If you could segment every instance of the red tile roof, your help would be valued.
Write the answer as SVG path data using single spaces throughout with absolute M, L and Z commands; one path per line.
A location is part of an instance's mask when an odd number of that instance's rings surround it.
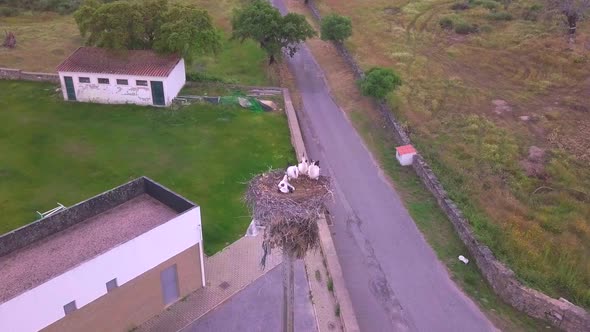
M 168 76 L 181 59 L 179 55 L 174 54 L 170 55 L 162 55 L 150 50 L 113 50 L 104 48 L 92 47 L 80 47 L 66 59 L 57 67 L 57 72 L 73 72 L 96 73 L 164 77 Z
M 402 146 L 396 147 L 396 150 L 399 155 L 403 155 L 408 154 L 417 153 L 416 149 L 411 145 L 406 145 Z

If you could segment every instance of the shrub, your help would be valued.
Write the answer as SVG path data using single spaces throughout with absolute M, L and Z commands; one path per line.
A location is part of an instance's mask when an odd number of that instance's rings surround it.
M 488 33 L 492 31 L 493 30 L 492 26 L 488 25 L 483 25 L 479 28 L 479 32 L 480 31 L 484 33 Z
M 449 17 L 444 17 L 439 20 L 439 24 L 441 27 L 442 28 L 448 30 L 452 30 L 454 26 L 454 21 Z
M 509 21 L 513 19 L 513 18 L 511 14 L 507 12 L 494 12 L 487 15 L 487 17 L 488 19 L 498 21 Z
M 458 34 L 465 35 L 473 33 L 475 33 L 478 31 L 477 27 L 471 24 L 464 22 L 460 22 L 455 25 L 455 32 Z
M 20 14 L 20 12 L 18 8 L 10 7 L 0 7 L 0 17 L 11 17 L 16 16 Z
M 52 0 L 54 1 L 49 1 L 49 3 L 54 2 L 51 6 L 53 7 L 47 10 L 50 10 L 56 11 L 61 14 L 66 14 L 73 13 L 81 4 L 82 0 Z
M 542 12 L 543 6 L 539 4 L 535 4 L 525 9 L 522 14 L 522 18 L 525 20 L 532 21 L 537 21 L 538 18 L 541 12 Z
M 470 7 L 469 3 L 463 2 L 457 2 L 459 3 L 455 3 L 449 7 L 453 10 L 457 11 L 461 11 L 465 10 L 470 9 Z
M 350 37 L 352 33 L 352 24 L 350 18 L 342 16 L 335 14 L 331 14 L 324 17 L 321 22 L 321 39 L 334 41 L 341 42 Z
M 360 83 L 360 88 L 363 95 L 373 97 L 379 99 L 383 99 L 389 93 L 393 91 L 402 84 L 401 77 L 390 68 L 375 67 L 366 72 L 366 76 Z
M 494 11 L 498 8 L 499 8 L 500 4 L 498 2 L 490 0 L 473 0 L 475 1 L 470 1 L 471 4 L 475 6 L 480 6 L 489 10 Z
M 574 64 L 579 64 L 586 63 L 588 61 L 588 57 L 585 55 L 581 55 L 583 56 L 575 56 L 573 60 Z
M 499 4 L 497 2 L 493 1 L 483 1 L 481 5 L 482 7 L 487 9 L 491 11 L 494 11 L 498 9 L 499 8 Z

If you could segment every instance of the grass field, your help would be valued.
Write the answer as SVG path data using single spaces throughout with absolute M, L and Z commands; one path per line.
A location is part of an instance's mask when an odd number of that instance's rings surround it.
M 478 5 L 462 12 L 449 9 L 454 1 L 436 0 L 401 1 L 369 0 L 361 2 L 317 0 L 322 13 L 337 12 L 351 17 L 354 29 L 352 39 L 346 43 L 365 69 L 375 65 L 393 67 L 402 74 L 404 85 L 397 94 L 388 100 L 411 134 L 413 140 L 440 178 L 450 195 L 461 207 L 481 240 L 490 246 L 497 256 L 510 265 L 524 282 L 555 297 L 561 297 L 590 308 L 590 113 L 586 104 L 589 93 L 586 85 L 590 77 L 587 49 L 590 24 L 584 23 L 573 48 L 569 48 L 558 20 L 532 21 L 530 15 L 531 6 L 541 1 L 515 1 L 508 10 L 513 19 L 508 21 L 491 19 L 495 12 Z M 439 21 L 445 17 L 479 27 L 479 34 L 463 35 L 440 28 Z M 531 145 L 546 151 L 536 176 L 528 176 L 525 167 Z M 376 120 L 367 112 L 359 112 L 357 122 Z M 509 108 L 495 107 L 498 102 L 507 104 Z M 496 13 L 505 12 L 499 4 Z
M 283 167 L 293 155 L 286 119 L 283 113 L 255 113 L 239 108 L 204 105 L 195 105 L 176 111 L 147 107 L 125 105 L 117 106 L 64 102 L 54 91 L 54 85 L 23 82 L 0 81 L 0 209 L 1 213 L 0 234 L 36 220 L 35 210 L 47 210 L 56 206 L 56 202 L 71 205 L 142 175 L 148 176 L 201 205 L 206 253 L 212 254 L 243 235 L 251 219 L 242 201 L 246 181 L 253 175 L 272 167 Z
M 79 32 L 76 23 L 71 15 L 61 15 L 54 13 L 33 13 L 27 12 L 15 17 L 0 17 L 0 31 L 13 31 L 17 39 L 17 47 L 13 49 L 0 48 L 0 67 L 18 68 L 29 71 L 54 72 L 58 64 L 77 48 L 83 45 L 84 41 Z M 248 41 L 242 43 L 228 39 L 231 34 L 231 28 L 229 21 L 233 9 L 239 1 L 235 0 L 180 0 L 207 10 L 213 18 L 216 26 L 224 30 L 224 35 L 222 49 L 218 54 L 198 57 L 191 65 L 187 66 L 187 72 L 201 72 L 212 78 L 219 79 L 227 82 L 251 85 L 271 85 L 273 81 L 273 74 L 267 70 L 267 60 L 265 54 L 254 42 Z

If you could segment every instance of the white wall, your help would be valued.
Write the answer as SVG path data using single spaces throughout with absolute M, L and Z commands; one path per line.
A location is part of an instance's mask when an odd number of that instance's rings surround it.
M 183 59 L 176 65 L 176 66 L 170 74 L 164 83 L 165 97 L 166 101 L 166 105 L 170 105 L 175 97 L 176 97 L 186 82 L 185 64 Z
M 173 99 L 184 85 L 186 80 L 184 61 L 182 58 L 172 71 L 168 77 L 134 76 L 124 75 L 102 74 L 75 72 L 59 72 L 62 91 L 64 100 L 68 100 L 67 93 L 64 80 L 64 76 L 72 77 L 74 86 L 76 91 L 76 100 L 84 102 L 90 102 L 112 104 L 123 104 L 128 103 L 142 105 L 153 105 L 150 81 L 159 81 L 163 82 L 166 105 L 170 105 Z M 128 85 L 117 85 L 116 79 L 128 79 Z M 148 86 L 136 86 L 136 80 L 144 80 L 148 82 Z M 79 83 L 79 77 L 86 77 L 90 78 L 90 83 Z M 98 84 L 98 78 L 105 78 L 109 79 L 109 84 Z
M 72 77 L 76 93 L 76 100 L 84 102 L 91 102 L 113 104 L 120 104 L 129 103 L 143 105 L 152 105 L 152 98 L 149 80 L 164 81 L 165 77 L 126 76 L 121 75 L 85 73 L 59 72 L 64 100 L 67 100 L 67 93 L 63 77 L 68 76 Z M 116 79 L 127 79 L 130 84 L 126 86 L 116 84 Z M 148 81 L 148 86 L 136 86 L 136 80 L 144 80 Z M 79 77 L 89 77 L 92 83 L 79 83 Z M 109 84 L 98 84 L 98 78 L 109 78 Z
M 63 306 L 75 299 L 78 309 L 106 294 L 106 282 L 116 278 L 120 286 L 178 254 L 195 245 L 202 242 L 200 208 L 196 207 L 171 220 L 72 269 L 0 305 L 0 332 L 20 332 L 37 331 L 64 317 Z
M 408 153 L 401 155 L 397 152 L 396 153 L 396 157 L 402 166 L 407 166 L 412 165 L 414 156 L 417 153 Z

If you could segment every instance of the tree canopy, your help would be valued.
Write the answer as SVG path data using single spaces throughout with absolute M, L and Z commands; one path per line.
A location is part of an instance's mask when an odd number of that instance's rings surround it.
M 246 39 L 251 39 L 259 43 L 260 47 L 266 52 L 269 57 L 269 63 L 274 63 L 276 58 L 279 58 L 283 49 L 286 49 L 291 58 L 298 50 L 299 44 L 307 39 L 317 34 L 302 15 L 290 13 L 282 17 L 279 11 L 266 1 L 260 0 L 254 0 L 252 3 L 240 9 L 235 9 L 232 19 L 232 38 L 242 41 Z
M 352 35 L 352 24 L 350 18 L 343 16 L 335 14 L 331 14 L 322 18 L 321 25 L 321 39 L 334 41 L 341 42 L 348 38 Z
M 180 4 L 169 4 L 167 0 L 123 1 L 117 1 L 105 3 L 94 0 L 88 0 L 73 14 L 78 26 L 88 45 L 118 49 L 151 49 L 164 53 L 180 53 L 189 63 L 195 55 L 214 52 L 221 48 L 221 33 L 214 27 L 208 12 L 191 6 Z
M 572 40 L 576 33 L 577 29 L 578 22 L 584 18 L 587 14 L 590 9 L 590 0 L 546 0 L 548 9 L 553 12 L 560 13 L 565 16 L 568 27 L 568 33 Z
M 360 83 L 361 92 L 366 96 L 371 96 L 382 100 L 386 95 L 394 90 L 402 84 L 401 77 L 390 68 L 375 67 L 366 72 L 366 76 Z

